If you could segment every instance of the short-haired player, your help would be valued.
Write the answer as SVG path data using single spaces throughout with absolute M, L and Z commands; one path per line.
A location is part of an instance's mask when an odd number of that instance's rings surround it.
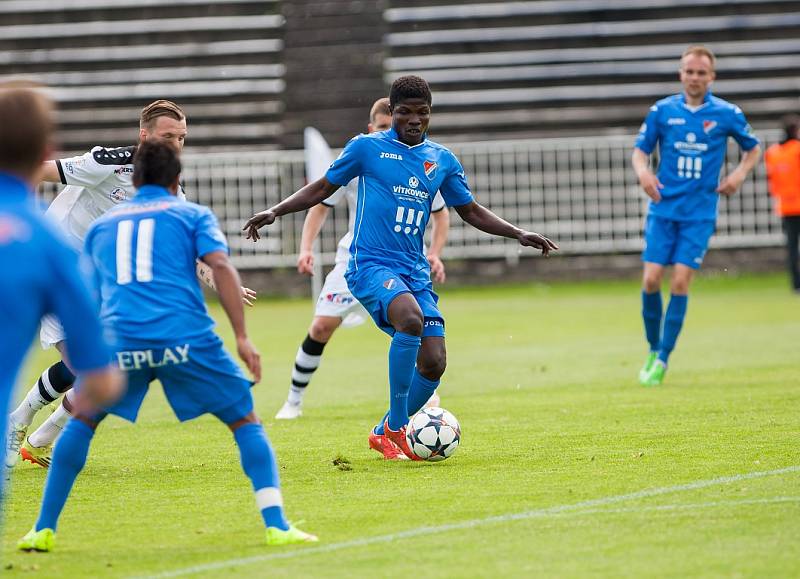
M 47 209 L 47 214 L 61 229 L 77 248 L 82 247 L 84 237 L 92 222 L 114 206 L 129 199 L 135 191 L 132 181 L 133 159 L 137 146 L 114 148 L 95 147 L 81 156 L 46 161 L 41 168 L 41 180 L 66 185 Z M 53 443 L 69 417 L 73 402 L 73 394 L 65 396 L 61 405 L 26 439 L 27 431 L 37 413 L 72 388 L 75 378 L 65 351 L 65 335 L 57 316 L 45 316 L 41 322 L 40 341 L 43 349 L 56 348 L 63 359 L 44 370 L 9 418 L 10 430 L 7 439 L 6 465 L 10 468 L 17 462 L 19 453 L 26 460 L 44 467 L 48 467 Z M 168 143 L 178 151 L 182 150 L 187 134 L 187 119 L 182 109 L 173 102 L 164 99 L 151 102 L 140 113 L 138 143 L 157 141 Z M 213 278 L 207 265 L 198 262 L 197 275 L 213 288 Z M 248 304 L 255 296 L 253 291 L 242 287 L 243 298 Z M 182 188 L 178 197 L 185 199 Z
M 20 550 L 51 551 L 54 545 L 58 520 L 76 479 L 85 464 L 95 430 L 110 412 L 134 423 L 151 383 L 158 379 L 173 410 L 181 422 L 210 413 L 228 426 L 239 449 L 243 470 L 251 481 L 257 505 L 265 524 L 267 545 L 284 545 L 318 540 L 286 522 L 275 456 L 254 408 L 250 389 L 261 377 L 260 355 L 247 336 L 238 272 L 229 261 L 227 243 L 212 212 L 207 207 L 176 199 L 181 166 L 176 150 L 164 143 L 146 142 L 139 147 L 134 158 L 136 194 L 132 199 L 113 208 L 91 225 L 84 243 L 84 254 L 93 264 L 96 289 L 101 297 L 101 319 L 107 328 L 113 328 L 117 363 L 128 379 L 127 391 L 117 402 L 97 412 L 80 412 L 67 424 L 55 448 L 38 519 L 30 532 L 17 543 Z M 232 327 L 238 353 L 253 377 L 252 383 L 223 347 L 222 340 L 213 332 L 214 324 L 206 309 L 193 266 L 198 258 L 212 268 L 220 299 Z
M 409 416 L 419 410 L 436 389 L 446 366 L 444 319 L 438 307 L 438 296 L 433 292 L 429 266 L 423 250 L 423 233 L 430 215 L 433 198 L 438 190 L 449 207 L 453 206 L 463 220 L 486 233 L 516 239 L 521 245 L 535 247 L 547 255 L 558 246 L 542 235 L 521 229 L 507 222 L 476 202 L 469 188 L 463 168 L 454 154 L 445 147 L 428 139 L 427 134 L 432 108 L 431 92 L 426 81 L 418 76 L 403 76 L 394 82 L 389 93 L 393 127 L 387 131 L 358 136 L 350 141 L 324 177 L 306 186 L 276 206 L 256 214 L 243 225 L 248 237 L 258 241 L 260 227 L 271 224 L 279 216 L 306 209 L 324 200 L 355 177 L 359 177 L 359 195 L 351 257 L 346 277 L 350 290 L 371 315 L 376 324 L 391 337 L 388 370 L 390 396 L 389 413 L 369 435 L 370 447 L 384 447 L 387 440 L 399 447 L 409 459 L 418 460 L 406 442 L 405 431 Z
M 327 275 L 318 298 L 314 316 L 306 336 L 297 351 L 287 399 L 276 415 L 276 419 L 296 419 L 302 414 L 302 401 L 314 373 L 320 365 L 324 349 L 338 327 L 354 327 L 364 322 L 370 316 L 350 291 L 344 277 L 350 257 L 349 249 L 352 241 L 357 201 L 357 180 L 353 180 L 346 186 L 341 188 L 329 198 L 309 209 L 304 224 L 297 266 L 300 273 L 313 275 L 314 257 L 312 247 L 331 208 L 345 199 L 348 207 L 349 221 L 348 231 L 338 243 L 334 269 Z M 433 202 L 431 218 L 433 224 L 431 242 L 426 254 L 434 281 L 441 284 L 445 281 L 445 269 L 440 257 L 449 230 L 449 213 L 441 196 L 437 195 Z M 392 121 L 388 98 L 384 97 L 376 101 L 371 108 L 368 126 L 368 133 L 390 130 Z M 308 176 L 309 181 L 320 178 L 321 174 Z
M 753 134 L 740 108 L 710 93 L 709 88 L 715 78 L 715 57 L 705 46 L 691 46 L 681 56 L 679 74 L 683 89 L 681 93 L 666 97 L 653 105 L 642 126 L 634 148 L 632 163 L 642 188 L 650 199 L 644 234 L 642 308 L 645 332 L 651 350 L 639 374 L 640 384 L 655 387 L 663 382 L 669 358 L 676 344 L 687 310 L 689 287 L 695 272 L 701 265 L 715 228 L 719 197 L 734 195 L 757 162 L 760 155 L 759 141 Z M 737 167 L 719 180 L 730 136 L 735 140 L 744 153 Z M 673 265 L 670 286 L 671 299 L 664 313 L 661 297 L 661 286 L 665 268 Z M 650 170 L 650 157 L 657 147 L 659 151 L 659 163 L 657 175 Z

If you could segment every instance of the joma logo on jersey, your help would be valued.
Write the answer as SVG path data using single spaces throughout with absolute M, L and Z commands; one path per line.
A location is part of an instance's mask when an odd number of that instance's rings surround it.
M 679 117 L 675 118 L 669 118 L 667 122 L 669 126 L 670 125 L 685 125 L 686 123 L 686 119 Z
M 383 159 L 389 159 L 402 161 L 403 159 L 402 155 L 394 153 L 385 152 L 381 152 L 380 154 L 380 158 Z

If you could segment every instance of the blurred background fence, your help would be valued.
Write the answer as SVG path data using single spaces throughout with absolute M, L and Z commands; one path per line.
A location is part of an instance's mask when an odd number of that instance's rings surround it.
M 461 158 L 472 188 L 480 202 L 519 226 L 543 232 L 559 242 L 562 254 L 590 254 L 641 251 L 646 199 L 629 164 L 634 136 L 607 136 L 603 137 L 478 142 L 453 145 L 452 150 Z M 184 186 L 189 199 L 212 207 L 228 237 L 234 262 L 241 268 L 291 267 L 295 265 L 305 213 L 285 216 L 263 230 L 264 238 L 256 245 L 242 236 L 241 226 L 253 214 L 278 202 L 305 184 L 303 151 L 265 151 L 194 154 L 185 155 Z M 772 214 L 762 166 L 758 167 L 735 197 L 721 199 L 717 234 L 711 245 L 715 247 L 777 246 L 783 243 L 779 219 Z M 521 250 L 516 242 L 487 235 L 463 223 L 452 211 L 450 236 L 443 256 L 457 259 L 502 258 L 515 262 Z M 341 203 L 321 232 L 319 246 L 323 265 L 333 264 L 338 239 L 348 230 L 346 203 Z M 759 133 L 767 145 L 781 136 L 777 131 Z M 730 147 L 728 167 L 738 163 L 737 147 Z M 51 196 L 57 188 L 51 187 L 46 195 Z

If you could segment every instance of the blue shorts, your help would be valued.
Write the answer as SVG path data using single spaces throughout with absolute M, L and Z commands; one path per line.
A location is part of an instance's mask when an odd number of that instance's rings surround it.
M 391 336 L 396 332 L 388 320 L 388 306 L 399 294 L 410 293 L 415 298 L 422 311 L 424 322 L 422 337 L 445 337 L 444 320 L 438 308 L 438 295 L 433 291 L 430 276 L 421 272 L 417 275 L 408 276 L 400 275 L 385 267 L 376 265 L 370 265 L 347 271 L 345 275 L 350 291 L 369 313 L 379 328 Z
M 644 233 L 645 247 L 642 256 L 642 261 L 663 265 L 680 264 L 697 270 L 701 265 L 708 246 L 709 241 L 715 230 L 715 221 L 711 220 L 687 221 L 679 221 L 648 215 L 646 221 Z
M 214 335 L 215 340 L 178 344 L 168 347 L 127 346 L 116 348 L 117 364 L 127 375 L 127 391 L 113 406 L 104 409 L 105 413 L 112 413 L 134 423 L 151 381 L 159 380 L 169 403 L 178 419 L 183 422 L 207 413 L 215 414 L 226 423 L 237 421 L 254 410 L 250 389 L 252 385 L 230 355 L 225 351 L 221 340 Z

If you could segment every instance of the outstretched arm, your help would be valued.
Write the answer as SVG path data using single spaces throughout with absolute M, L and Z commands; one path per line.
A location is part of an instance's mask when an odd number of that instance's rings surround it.
M 217 287 L 214 280 L 213 272 L 210 266 L 198 260 L 196 264 L 196 275 L 206 286 L 215 291 L 217 291 Z M 242 286 L 240 287 L 242 303 L 250 307 L 254 307 L 254 302 L 257 298 L 257 292 L 249 288 Z
M 313 275 L 314 256 L 313 255 L 313 242 L 318 236 L 330 210 L 327 205 L 320 203 L 308 210 L 304 223 L 301 238 L 300 251 L 297 262 L 297 266 L 298 272 L 302 274 Z
M 261 227 L 272 224 L 276 218 L 286 214 L 305 210 L 319 203 L 334 193 L 340 186 L 329 182 L 326 178 L 322 177 L 318 180 L 308 184 L 278 204 L 264 211 L 255 214 L 244 224 L 243 231 L 247 231 L 246 238 L 251 239 L 255 242 L 260 238 L 258 231 Z
M 61 183 L 61 179 L 56 160 L 48 160 L 43 163 L 40 170 L 40 180 L 44 182 Z
M 445 207 L 439 211 L 432 213 L 432 232 L 430 249 L 428 249 L 427 256 L 431 269 L 431 274 L 435 283 L 444 283 L 446 280 L 445 268 L 440 256 L 449 232 L 449 210 Z
M 463 220 L 478 229 L 487 233 L 508 238 L 517 239 L 521 245 L 540 249 L 543 255 L 547 256 L 551 250 L 559 249 L 557 245 L 548 238 L 537 233 L 525 231 L 505 221 L 489 210 L 476 202 L 454 207 Z
M 240 279 L 237 271 L 230 262 L 227 254 L 223 251 L 213 251 L 200 258 L 211 268 L 221 303 L 230 322 L 236 339 L 238 355 L 247 366 L 253 376 L 255 382 L 259 382 L 261 378 L 261 368 L 260 355 L 247 336 L 244 314 L 244 310 L 240 293 Z
M 758 161 L 761 155 L 761 147 L 757 145 L 744 153 L 740 162 L 735 169 L 724 178 L 716 190 L 719 193 L 728 196 L 733 195 L 739 189 L 749 173 L 754 167 Z

